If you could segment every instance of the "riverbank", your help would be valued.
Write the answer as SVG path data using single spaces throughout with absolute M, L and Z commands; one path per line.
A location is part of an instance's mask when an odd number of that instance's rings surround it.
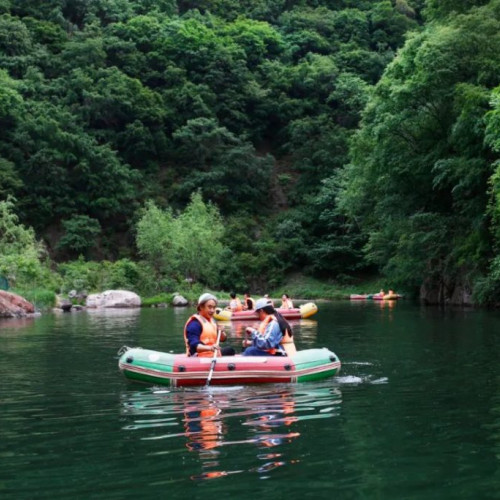
M 342 284 L 329 281 L 323 281 L 298 274 L 294 274 L 284 283 L 278 287 L 268 290 L 252 291 L 252 297 L 258 298 L 267 293 L 276 303 L 280 300 L 282 295 L 286 293 L 298 304 L 310 301 L 325 301 L 348 300 L 351 293 L 373 293 L 381 288 L 387 289 L 390 287 L 379 277 L 362 280 L 356 283 Z M 224 304 L 229 301 L 229 294 L 231 290 L 218 290 L 208 289 L 198 284 L 192 285 L 185 284 L 179 286 L 175 292 L 164 292 L 153 295 L 142 294 L 136 291 L 141 297 L 142 307 L 171 306 L 175 295 L 179 294 L 186 298 L 190 304 L 195 304 L 200 294 L 207 291 L 213 293 Z M 41 288 L 27 289 L 11 289 L 15 293 L 20 295 L 33 304 L 37 310 L 49 310 L 56 306 L 57 295 L 54 291 Z M 235 290 L 241 298 L 245 290 Z M 78 304 L 78 299 L 72 299 L 73 303 Z

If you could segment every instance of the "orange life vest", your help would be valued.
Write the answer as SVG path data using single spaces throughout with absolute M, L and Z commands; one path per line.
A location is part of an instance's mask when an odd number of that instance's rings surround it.
M 267 327 L 270 322 L 277 319 L 273 315 L 268 315 L 260 324 L 258 330 L 259 334 L 262 335 L 264 334 Z M 275 355 L 276 353 L 276 348 L 273 348 L 269 349 L 264 349 L 265 351 L 271 353 L 269 354 Z
M 209 320 L 199 314 L 195 314 L 190 317 L 186 323 L 184 330 L 184 337 L 186 348 L 186 355 L 190 356 L 189 346 L 187 336 L 187 327 L 191 321 L 195 319 L 199 321 L 202 327 L 202 331 L 200 337 L 200 341 L 205 345 L 214 345 L 217 340 L 217 326 L 216 322 L 212 319 Z M 200 357 L 213 357 L 214 353 L 210 351 L 198 352 L 197 355 Z
M 239 298 L 236 298 L 231 300 L 229 306 L 232 311 L 236 311 L 238 312 L 244 309 L 241 302 Z
M 289 333 L 286 329 L 280 342 L 288 357 L 297 353 L 297 351 L 293 338 Z M 277 319 L 274 316 L 270 315 L 263 320 L 259 326 L 258 330 L 261 335 L 265 332 L 267 326 L 273 319 Z M 265 350 L 274 355 L 276 354 L 277 350 L 276 348 Z

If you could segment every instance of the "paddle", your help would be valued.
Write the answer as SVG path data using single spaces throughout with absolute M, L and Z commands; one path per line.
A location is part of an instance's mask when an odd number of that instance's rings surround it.
M 210 369 L 205 386 L 206 387 L 208 387 L 210 383 L 213 373 L 217 359 L 217 349 L 214 350 L 214 355 L 212 359 Z M 218 331 L 216 342 L 217 346 L 219 343 L 222 331 L 220 328 Z

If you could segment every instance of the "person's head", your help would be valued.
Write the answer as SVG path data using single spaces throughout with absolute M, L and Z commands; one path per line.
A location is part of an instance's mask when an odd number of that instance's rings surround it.
M 235 299 L 236 297 L 236 293 L 234 292 L 230 292 L 230 295 L 231 299 Z
M 208 318 L 213 317 L 217 304 L 217 298 L 212 294 L 208 293 L 204 293 L 199 297 L 197 307 L 198 312 L 203 316 Z
M 255 310 L 259 316 L 259 317 L 267 315 L 274 313 L 274 308 L 270 300 L 266 298 L 262 298 L 258 300 L 257 301 L 255 305 Z
M 289 295 L 285 293 L 282 295 L 282 300 L 284 300 L 289 299 Z
M 245 292 L 244 295 L 245 298 L 249 298 L 250 296 L 251 295 L 247 292 Z

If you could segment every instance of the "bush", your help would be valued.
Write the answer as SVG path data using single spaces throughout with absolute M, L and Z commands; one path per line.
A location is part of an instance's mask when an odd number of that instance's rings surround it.
M 16 289 L 12 292 L 21 296 L 33 304 L 37 310 L 49 309 L 55 306 L 56 300 L 56 295 L 54 291 L 43 288 L 31 288 L 27 289 Z
M 128 259 L 122 259 L 115 262 L 105 261 L 100 262 L 90 261 L 85 261 L 82 256 L 77 260 L 58 265 L 58 270 L 61 274 L 62 282 L 61 293 L 67 293 L 71 290 L 75 290 L 78 292 L 98 292 L 109 289 L 124 289 L 135 291 L 139 289 L 141 283 L 142 275 L 141 269 L 139 265 Z

